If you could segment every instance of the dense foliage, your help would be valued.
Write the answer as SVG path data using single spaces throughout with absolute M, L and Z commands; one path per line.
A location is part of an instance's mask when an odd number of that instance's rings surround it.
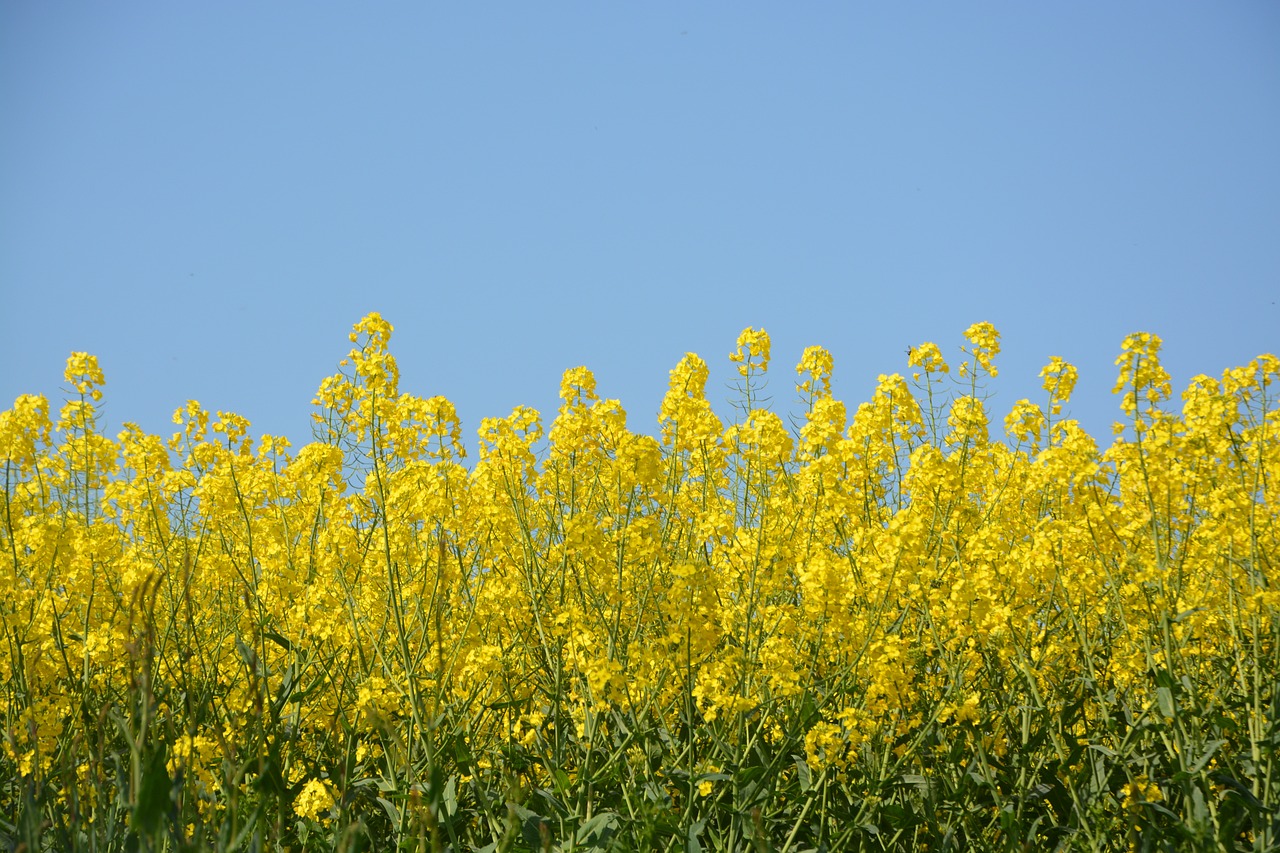
M 796 369 L 803 416 L 790 425 L 760 402 L 770 339 L 751 328 L 738 340 L 739 410 L 727 425 L 706 401 L 707 364 L 690 353 L 672 371 L 656 438 L 629 431 L 620 403 L 600 398 L 585 367 L 564 374 L 561 409 L 547 432 L 530 408 L 481 423 L 479 460 L 464 466 L 459 421 L 449 401 L 400 393 L 388 322 L 373 314 L 355 326 L 350 356 L 316 393 L 315 442 L 294 452 L 282 438 L 251 438 L 244 418 L 187 404 L 169 441 L 128 425 L 114 440 L 98 430 L 102 375 L 93 356 L 73 353 L 65 373 L 70 396 L 55 417 L 43 396 L 22 396 L 0 418 L 4 481 L 0 549 L 4 569 L 0 839 L 18 850 L 619 850 L 1154 849 L 1269 850 L 1280 848 L 1280 581 L 1278 360 L 1272 356 L 1190 383 L 1177 414 L 1155 336 L 1137 333 L 1124 341 L 1116 390 L 1126 419 L 1104 452 L 1065 412 L 1077 371 L 1057 357 L 1043 370 L 1045 402 L 1019 401 L 994 437 L 983 398 L 1000 344 L 990 324 L 973 325 L 955 366 L 931 343 L 910 351 L 911 376 L 881 376 L 874 397 L 851 413 L 831 395 L 831 355 L 813 346 Z

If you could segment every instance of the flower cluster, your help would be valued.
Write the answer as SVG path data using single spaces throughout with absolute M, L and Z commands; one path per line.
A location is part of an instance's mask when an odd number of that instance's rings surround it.
M 104 377 L 92 355 L 73 353 L 67 367 L 68 398 L 55 419 L 45 397 L 21 396 L 0 418 L 4 478 L 0 547 L 8 593 L 0 604 L 4 728 L 0 752 L 0 836 L 27 849 L 135 849 L 140 844 L 289 847 L 407 849 L 416 837 L 443 849 L 525 846 L 657 848 L 783 846 L 825 849 L 1084 845 L 1168 836 L 1225 849 L 1278 845 L 1280 600 L 1280 412 L 1273 399 L 1280 363 L 1273 355 L 1190 384 L 1176 413 L 1154 334 L 1125 339 L 1116 389 L 1129 422 L 1104 451 L 1067 413 L 1078 371 L 1057 356 L 1043 369 L 1044 405 L 1023 399 L 994 421 L 979 383 L 997 377 L 998 333 L 988 322 L 970 326 L 956 378 L 933 343 L 909 351 L 912 380 L 888 373 L 852 415 L 832 394 L 833 355 L 811 346 L 796 367 L 799 417 L 791 427 L 755 395 L 770 366 L 769 336 L 747 328 L 731 357 L 745 382 L 737 416 L 726 424 L 706 398 L 707 364 L 690 352 L 672 370 L 655 438 L 633 430 L 619 401 L 601 397 L 587 367 L 566 371 L 554 420 L 526 407 L 481 422 L 478 460 L 466 467 L 459 416 L 447 399 L 402 393 L 388 322 L 374 313 L 354 326 L 351 352 L 314 398 L 315 442 L 295 450 L 281 437 L 252 437 L 246 418 L 186 403 L 166 440 L 129 424 L 113 439 L 97 427 Z

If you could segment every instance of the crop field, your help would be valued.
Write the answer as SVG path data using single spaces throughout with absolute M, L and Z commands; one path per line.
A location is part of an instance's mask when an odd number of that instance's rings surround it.
M 1176 400 L 1151 333 L 1122 341 L 1115 392 L 1125 422 L 1102 444 L 1065 415 L 1078 373 L 1057 357 L 1042 370 L 1044 397 L 996 414 L 983 401 L 1001 347 L 991 324 L 974 324 L 950 361 L 931 343 L 911 349 L 904 375 L 882 375 L 872 399 L 851 408 L 831 395 L 832 356 L 812 346 L 792 373 L 771 369 L 768 335 L 748 328 L 737 341 L 737 408 L 717 414 L 706 398 L 707 363 L 690 353 L 672 370 L 656 436 L 632 431 L 619 401 L 599 398 L 587 368 L 566 371 L 553 420 L 525 407 L 480 424 L 478 459 L 464 459 L 459 418 L 449 400 L 401 394 L 389 323 L 373 313 L 353 327 L 350 354 L 316 392 L 312 444 L 250 434 L 246 419 L 190 403 L 175 413 L 173 437 L 149 435 L 130 423 L 114 438 L 99 430 L 104 377 L 91 354 L 70 356 L 62 405 L 25 395 L 0 415 L 3 739 L 0 749 L 0 847 L 25 851 L 408 851 L 1279 850 L 1280 835 L 1280 361 L 1273 355 L 1193 381 Z M 774 393 L 795 385 L 802 417 L 788 420 L 761 401 L 766 377 Z

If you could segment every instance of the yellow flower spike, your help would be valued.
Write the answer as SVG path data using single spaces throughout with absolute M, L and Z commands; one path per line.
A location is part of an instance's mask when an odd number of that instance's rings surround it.
M 355 324 L 348 338 L 353 343 L 359 343 L 361 333 L 366 335 L 370 343 L 377 349 L 386 350 L 390 337 L 394 330 L 392 324 L 383 319 L 380 313 L 372 312 Z
M 1042 387 L 1049 393 L 1050 401 L 1050 414 L 1056 415 L 1061 413 L 1062 406 L 1069 402 L 1077 382 L 1078 372 L 1074 366 L 1066 362 L 1060 356 L 1052 356 L 1049 364 L 1040 370 L 1039 377 L 1043 380 Z
M 1031 441 L 1040 442 L 1045 423 L 1045 417 L 1040 407 L 1023 398 L 1017 402 L 1005 421 L 1006 432 L 1023 442 Z
M 0 458 L 9 460 L 18 467 L 24 476 L 29 473 L 36 461 L 39 446 L 48 444 L 51 438 L 53 426 L 49 414 L 49 404 L 47 399 L 38 395 L 22 395 L 16 399 L 11 410 L 0 413 Z
M 844 403 L 838 400 L 824 398 L 816 401 L 800 432 L 802 446 L 810 453 L 815 453 L 820 449 L 831 450 L 846 428 L 847 414 Z
M 294 800 L 294 811 L 299 817 L 310 820 L 323 820 L 327 823 L 327 814 L 335 803 L 335 797 L 326 783 L 316 779 L 312 779 L 307 782 Z
M 1159 363 L 1158 355 L 1162 345 L 1161 339 L 1154 334 L 1142 332 L 1129 335 L 1123 342 L 1121 355 L 1114 362 L 1121 369 L 1113 389 L 1113 394 L 1128 390 L 1122 400 L 1122 409 L 1131 417 L 1137 414 L 1139 399 L 1145 399 L 1151 408 L 1161 401 L 1169 398 L 1171 391 L 1169 375 Z
M 821 346 L 810 346 L 804 350 L 800 361 L 796 367 L 796 373 L 801 376 L 808 374 L 807 378 L 797 386 L 797 392 L 815 398 L 823 398 L 831 396 L 831 377 L 833 370 L 833 355 Z
M 559 396 L 566 406 L 583 405 L 597 400 L 596 391 L 596 380 L 593 373 L 583 365 L 566 370 L 563 375 L 560 387 Z
M 975 692 L 971 692 L 966 697 L 963 703 L 955 709 L 955 719 L 957 723 L 977 723 L 980 719 L 980 698 L 979 694 Z
M 1163 795 L 1161 789 L 1147 777 L 1139 776 L 1127 783 L 1121 790 L 1121 794 L 1127 809 L 1135 811 L 1144 803 L 1153 803 L 1163 801 Z
M 994 365 L 992 360 L 1000 351 L 1000 334 L 990 322 L 980 322 L 972 325 L 965 331 L 964 335 L 972 348 L 967 350 L 990 376 L 995 377 L 999 374 Z
M 950 368 L 943 357 L 940 350 L 936 344 L 927 341 L 909 350 L 908 365 L 912 367 L 922 367 L 926 372 L 949 373 Z
M 707 363 L 694 353 L 687 353 L 670 373 L 669 387 L 660 407 L 659 420 L 662 426 L 662 445 L 668 446 L 674 445 L 677 451 L 691 451 L 718 444 L 723 430 L 722 422 L 714 413 L 705 395 L 705 388 L 709 373 Z
M 770 356 L 770 338 L 765 330 L 748 327 L 742 331 L 737 340 L 737 351 L 730 355 L 730 360 L 739 365 L 738 369 L 741 376 L 748 377 L 754 370 L 762 373 L 767 372 Z
M 74 387 L 79 394 L 91 394 L 96 387 L 105 384 L 105 379 L 96 357 L 88 353 L 82 352 L 73 352 L 67 360 L 64 376 L 65 380 Z

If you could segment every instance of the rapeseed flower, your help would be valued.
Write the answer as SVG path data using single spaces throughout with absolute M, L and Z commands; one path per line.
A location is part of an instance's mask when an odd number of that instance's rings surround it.
M 54 417 L 44 396 L 24 395 L 0 415 L 5 477 L 0 533 L 7 594 L 0 603 L 0 683 L 7 684 L 0 767 L 0 803 L 34 834 L 75 822 L 86 834 L 139 817 L 142 780 L 162 791 L 168 815 L 152 846 L 209 846 L 243 832 L 278 846 L 501 845 L 503 837 L 644 848 L 661 832 L 830 850 L 892 827 L 904 845 L 1051 846 L 1081 833 L 1157 833 L 1207 795 L 1224 815 L 1237 789 L 1262 792 L 1232 819 L 1266 839 L 1279 787 L 1253 755 L 1269 719 L 1280 601 L 1272 571 L 1280 540 L 1275 484 L 1280 481 L 1274 356 L 1191 381 L 1176 412 L 1154 334 L 1125 339 L 1116 388 L 1128 421 L 1105 449 L 1065 412 L 1078 371 L 1056 356 L 1040 372 L 1047 400 L 1018 400 L 993 435 L 986 403 L 1001 338 L 987 322 L 969 327 L 955 377 L 938 346 L 925 342 L 908 352 L 908 374 L 884 373 L 869 400 L 851 408 L 832 394 L 832 353 L 810 346 L 797 364 L 798 415 L 773 410 L 760 395 L 771 347 L 764 330 L 744 329 L 731 360 L 743 377 L 736 417 L 723 421 L 707 397 L 708 364 L 689 353 L 672 369 L 653 437 L 638 430 L 585 366 L 567 370 L 551 417 L 525 407 L 479 422 L 479 459 L 465 468 L 460 415 L 446 398 L 402 393 L 387 320 L 372 314 L 354 327 L 347 357 L 314 395 L 315 442 L 294 448 L 284 438 L 253 435 L 248 419 L 186 402 L 167 441 L 128 423 L 112 438 L 99 428 L 104 375 L 92 356 L 76 352 L 66 365 L 67 399 Z M 903 822 L 924 813 L 947 816 L 947 827 Z

